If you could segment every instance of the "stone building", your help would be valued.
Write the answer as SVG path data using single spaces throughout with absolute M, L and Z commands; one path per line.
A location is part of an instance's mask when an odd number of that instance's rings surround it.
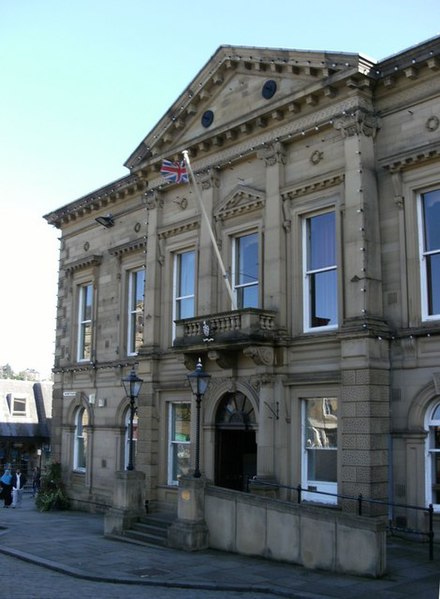
M 128 405 L 121 382 L 134 365 L 143 382 L 135 423 L 135 468 L 145 473 L 145 497 L 156 510 L 176 504 L 178 477 L 194 468 L 196 405 L 186 377 L 200 358 L 211 379 L 201 407 L 200 466 L 207 479 L 222 487 L 246 491 L 249 475 L 281 485 L 278 496 L 289 501 L 300 483 L 309 501 L 338 504 L 350 512 L 354 503 L 339 500 L 334 494 L 364 497 L 440 508 L 440 36 L 379 62 L 358 54 L 221 46 L 126 161 L 129 174 L 44 216 L 61 234 L 53 419 L 52 452 L 63 464 L 67 487 L 77 506 L 98 511 L 110 506 L 115 472 L 126 468 Z M 160 173 L 163 159 L 181 163 L 186 150 L 197 184 L 168 182 Z

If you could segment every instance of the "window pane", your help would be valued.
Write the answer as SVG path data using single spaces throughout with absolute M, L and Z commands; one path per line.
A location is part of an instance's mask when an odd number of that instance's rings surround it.
M 82 325 L 82 344 L 81 359 L 90 360 L 91 358 L 91 350 L 92 328 L 91 323 L 87 323 Z
M 176 318 L 179 319 L 191 318 L 194 314 L 194 298 L 188 298 L 177 301 L 177 313 Z
M 335 238 L 335 212 L 329 212 L 309 219 L 309 240 L 308 263 L 308 270 L 314 270 L 336 265 Z
M 315 399 L 307 400 L 306 404 L 307 408 L 306 421 L 306 448 L 318 448 L 322 447 L 331 448 L 337 448 L 337 443 L 338 407 L 336 398 L 319 398 Z
M 172 437 L 173 441 L 181 441 L 190 442 L 190 426 L 191 410 L 189 404 L 174 404 L 174 411 L 173 426 Z
M 238 298 L 237 302 L 239 307 L 244 308 L 258 308 L 258 286 L 256 285 L 246 287 L 238 288 L 237 291 Z
M 173 465 L 172 478 L 175 482 L 183 475 L 189 474 L 190 468 L 190 445 L 188 444 L 175 443 L 173 446 Z
M 310 303 L 311 309 L 310 314 L 311 322 L 309 323 L 311 327 L 327 326 L 337 324 L 337 270 L 331 270 L 310 275 Z
M 83 288 L 84 290 L 83 294 L 84 292 L 83 303 L 84 301 L 83 310 L 83 320 L 91 320 L 92 314 L 92 285 L 88 285 Z
M 178 287 L 178 297 L 186 296 L 194 294 L 195 266 L 195 253 L 192 251 L 188 252 L 180 254 L 180 267 Z
M 307 449 L 307 462 L 308 466 L 307 477 L 309 481 L 336 482 L 337 478 L 337 453 L 335 450 L 321 449 Z
M 430 255 L 426 256 L 427 280 L 428 306 L 428 313 L 431 315 L 440 314 L 440 253 L 438 254 Z M 438 229 L 440 230 L 440 220 L 437 224 Z
M 257 235 L 255 232 L 254 234 L 246 235 L 238 238 L 237 266 L 236 283 L 239 284 L 248 284 L 258 282 L 258 271 L 259 267 L 258 262 L 258 246 Z
M 431 192 L 423 194 L 424 234 L 425 232 L 425 251 L 440 250 L 440 190 L 436 190 Z

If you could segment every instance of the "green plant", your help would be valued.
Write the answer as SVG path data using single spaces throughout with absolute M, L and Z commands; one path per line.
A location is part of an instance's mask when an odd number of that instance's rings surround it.
M 62 510 L 69 509 L 70 505 L 70 501 L 65 492 L 64 485 L 62 480 L 61 463 L 55 462 L 50 464 L 41 479 L 41 483 L 40 490 L 36 498 L 36 506 L 39 511 L 46 511 L 58 509 Z

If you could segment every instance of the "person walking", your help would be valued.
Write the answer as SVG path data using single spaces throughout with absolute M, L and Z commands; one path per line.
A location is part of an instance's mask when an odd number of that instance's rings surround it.
M 33 497 L 36 497 L 40 490 L 41 477 L 41 473 L 40 468 L 36 466 L 33 470 L 33 477 L 32 481 L 33 491 Z
M 4 508 L 9 508 L 12 502 L 12 477 L 10 469 L 6 468 L 3 475 L 0 479 L 1 491 L 1 496 L 4 502 Z
M 18 467 L 16 471 L 12 478 L 11 482 L 12 486 L 12 508 L 20 507 L 22 502 L 23 489 L 26 483 L 26 479 L 25 475 L 21 471 Z

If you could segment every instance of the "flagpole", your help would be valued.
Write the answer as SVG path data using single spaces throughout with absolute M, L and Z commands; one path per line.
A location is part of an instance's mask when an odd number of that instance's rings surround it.
M 228 278 L 228 275 L 225 269 L 210 222 L 200 194 L 190 162 L 187 149 L 183 153 L 184 159 L 191 177 L 199 206 L 206 223 L 216 255 L 218 262 L 220 266 L 227 290 L 231 300 L 233 310 L 237 309 L 235 297 Z

